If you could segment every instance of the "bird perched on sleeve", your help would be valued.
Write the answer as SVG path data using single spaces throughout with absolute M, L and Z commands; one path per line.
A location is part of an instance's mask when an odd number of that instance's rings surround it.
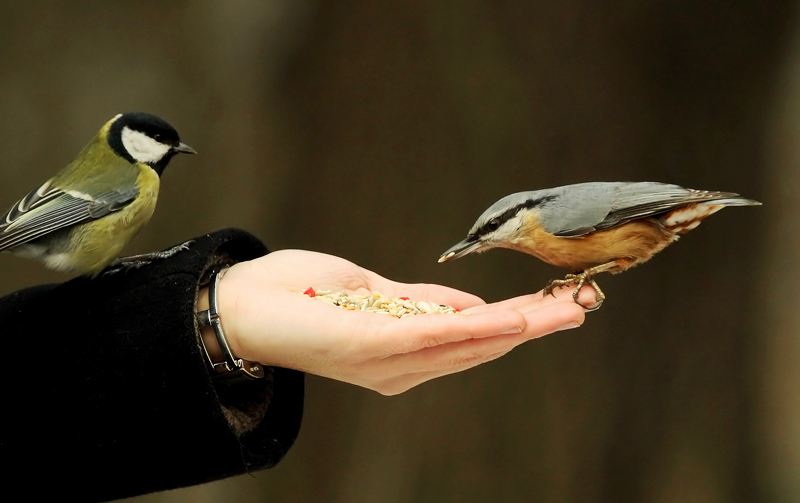
M 606 297 L 593 278 L 601 272 L 619 273 L 645 261 L 700 224 L 703 219 L 727 206 L 748 206 L 762 204 L 733 193 L 689 189 L 674 185 L 652 182 L 590 182 L 534 191 L 515 193 L 501 199 L 490 207 L 478 218 L 465 239 L 443 253 L 439 259 L 439 263 L 498 247 L 513 249 L 530 254 L 550 264 L 573 271 L 562 280 L 552 280 L 545 288 L 545 296 L 558 286 L 578 284 L 573 296 L 576 303 L 589 310 L 598 309 Z M 585 283 L 595 288 L 597 301 L 591 307 L 578 302 L 578 293 Z
M 175 129 L 162 119 L 146 113 L 133 112 L 118 115 L 108 121 L 76 158 L 55 176 L 31 192 L 11 207 L 0 219 L 0 250 L 41 261 L 47 268 L 63 272 L 96 275 L 118 257 L 122 249 L 150 219 L 155 208 L 162 173 L 174 155 L 180 153 L 196 154 L 195 150 L 181 141 Z

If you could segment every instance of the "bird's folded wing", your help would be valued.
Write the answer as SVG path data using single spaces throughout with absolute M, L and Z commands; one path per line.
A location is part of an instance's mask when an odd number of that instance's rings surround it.
M 112 212 L 122 209 L 135 199 L 138 192 L 135 188 L 111 191 L 96 197 L 77 192 L 66 191 L 52 186 L 49 180 L 19 201 L 0 218 L 0 251 L 7 250 L 36 239 L 57 230 L 100 218 Z
M 632 220 L 659 215 L 681 206 L 694 203 L 719 199 L 739 197 L 739 194 L 688 189 L 679 186 L 652 182 L 624 182 L 609 184 L 610 189 L 600 195 L 575 193 L 562 197 L 560 211 L 562 215 L 557 227 L 552 230 L 555 235 L 566 237 L 577 237 L 600 230 L 608 229 Z
M 621 197 L 615 201 L 614 206 L 603 221 L 596 225 L 597 229 L 603 229 L 612 227 L 631 220 L 658 215 L 689 204 L 721 199 L 739 197 L 738 194 L 733 193 L 685 189 L 675 186 L 671 188 L 666 185 L 663 191 L 632 195 L 628 197 Z

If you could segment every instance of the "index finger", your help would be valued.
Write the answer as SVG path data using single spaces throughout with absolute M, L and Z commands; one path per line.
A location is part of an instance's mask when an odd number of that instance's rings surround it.
M 528 294 L 495 302 L 470 310 L 473 312 L 484 312 L 497 309 L 514 309 L 522 312 L 526 312 L 533 309 L 539 309 L 564 302 L 570 303 L 574 303 L 573 295 L 574 287 L 561 287 L 554 289 L 553 294 L 545 295 L 542 291 L 532 294 Z M 596 300 L 593 288 L 585 284 L 580 292 L 579 298 L 583 304 L 593 304 Z
M 468 315 L 464 314 L 438 314 L 411 316 L 398 320 L 385 320 L 378 337 L 372 340 L 386 357 L 418 351 L 424 349 L 460 341 L 496 336 L 503 334 L 519 334 L 527 327 L 527 320 L 522 313 L 512 310 Z

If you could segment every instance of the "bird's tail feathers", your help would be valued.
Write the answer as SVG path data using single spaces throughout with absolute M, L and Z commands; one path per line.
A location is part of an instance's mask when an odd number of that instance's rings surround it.
M 712 200 L 707 201 L 705 204 L 712 205 L 735 206 L 753 206 L 762 205 L 762 203 L 751 199 L 747 199 L 742 197 L 733 197 L 729 198 Z

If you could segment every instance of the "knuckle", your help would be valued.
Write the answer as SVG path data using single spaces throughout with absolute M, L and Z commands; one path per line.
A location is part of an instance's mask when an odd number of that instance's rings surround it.
M 468 366 L 475 365 L 479 363 L 484 359 L 484 355 L 476 352 L 467 352 L 458 354 L 450 358 L 447 362 L 446 367 L 450 368 Z
M 347 362 L 353 364 L 357 364 L 369 361 L 374 357 L 378 349 L 371 344 L 359 342 L 361 343 L 356 343 L 350 344 L 345 353 Z
M 429 335 L 423 337 L 418 340 L 417 345 L 417 349 L 423 349 L 432 348 L 440 345 L 444 342 L 439 338 L 435 336 Z
M 396 355 L 411 353 L 439 346 L 443 344 L 443 340 L 438 337 L 430 335 L 425 335 L 409 340 L 403 341 L 399 341 L 387 348 L 388 353 Z

